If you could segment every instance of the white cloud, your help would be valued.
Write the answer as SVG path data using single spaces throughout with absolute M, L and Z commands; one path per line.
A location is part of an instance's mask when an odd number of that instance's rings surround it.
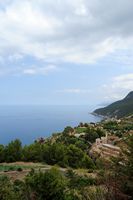
M 56 93 L 60 93 L 71 94 L 90 94 L 91 90 L 87 89 L 71 88 L 69 89 L 57 90 Z
M 105 100 L 110 101 L 114 100 L 118 100 L 124 97 L 128 92 L 133 91 L 133 73 L 128 73 L 130 74 L 124 74 L 117 76 L 113 78 L 112 79 L 110 83 L 108 84 L 103 85 L 102 90 L 104 91 L 104 95 L 106 92 L 106 96 L 104 98 Z
M 37 73 L 36 69 L 26 69 L 22 72 L 25 74 L 30 75 L 35 75 Z
M 14 55 L 27 55 L 35 57 L 38 59 L 42 59 L 46 61 L 84 63 L 90 63 L 95 62 L 100 58 L 116 51 L 115 50 L 132 48 L 133 44 L 133 24 L 132 20 L 133 16 L 133 1 L 129 0 L 102 0 L 102 2 L 98 0 L 65 0 L 63 1 L 59 0 L 55 1 L 51 0 L 37 0 L 39 1 L 31 0 L 8 0 L 4 1 L 0 1 L 0 55 L 6 59 L 8 57 L 14 57 Z
M 23 74 L 30 75 L 46 75 L 59 69 L 54 65 L 47 65 L 49 66 L 41 67 L 35 67 L 27 68 L 23 70 Z

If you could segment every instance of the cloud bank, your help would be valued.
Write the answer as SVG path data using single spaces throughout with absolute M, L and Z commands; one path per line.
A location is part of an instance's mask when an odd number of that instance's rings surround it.
M 103 1 L 95 0 L 72 0 L 74 1 L 66 0 L 63 1 L 59 0 L 55 1 L 51 0 L 37 0 L 39 1 L 31 0 L 7 0 L 3 1 L 0 1 L 0 61 L 1 63 L 8 60 L 24 59 L 25 56 L 32 56 L 40 60 L 51 63 L 64 62 L 81 63 L 86 64 L 95 62 L 99 59 L 120 49 L 122 50 L 132 49 L 133 41 L 133 1 L 129 0 L 101 0 Z M 29 71 L 29 73 L 33 73 L 33 71 Z

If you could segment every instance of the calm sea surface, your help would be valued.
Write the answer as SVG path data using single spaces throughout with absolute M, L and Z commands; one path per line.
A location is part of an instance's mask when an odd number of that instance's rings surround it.
M 45 137 L 49 136 L 53 133 L 62 131 L 66 126 L 73 126 L 73 127 L 77 125 L 81 122 L 97 122 L 101 120 L 101 118 L 89 114 L 92 110 L 87 106 L 0 106 L 0 143 L 2 144 L 6 144 L 10 141 L 14 139 L 19 138 L 22 142 L 24 144 L 28 144 L 32 142 L 39 137 Z

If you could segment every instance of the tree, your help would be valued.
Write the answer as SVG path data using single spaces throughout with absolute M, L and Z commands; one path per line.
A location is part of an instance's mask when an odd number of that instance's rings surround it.
M 28 146 L 24 146 L 23 151 L 23 160 L 26 161 L 38 162 L 42 162 L 43 160 L 43 144 L 37 143 L 36 142 Z
M 54 165 L 54 164 L 58 164 L 63 167 L 64 167 L 68 164 L 67 161 L 67 156 L 66 158 L 67 151 L 67 147 L 64 145 L 59 143 L 55 143 L 51 145 L 47 145 L 47 144 L 43 146 L 43 161 L 44 161 L 49 164 Z
M 33 172 L 28 175 L 25 180 L 28 187 L 30 187 L 31 192 L 34 192 L 35 198 L 35 199 L 44 200 L 44 199 L 51 200 L 64 200 L 66 185 L 67 187 L 67 183 L 64 177 L 59 171 L 58 169 L 54 167 L 54 168 L 50 169 L 52 170 L 47 171 L 44 173 L 40 171 L 38 172 Z
M 5 148 L 5 158 L 6 162 L 11 162 L 20 161 L 22 157 L 22 148 L 21 141 L 17 139 L 15 140 L 10 142 Z
M 105 136 L 105 131 L 99 128 L 97 128 L 96 132 L 98 135 L 100 139 L 102 136 Z
M 79 124 L 79 127 L 83 127 L 84 125 L 81 121 Z
M 14 186 L 13 184 L 7 176 L 0 176 L 0 200 L 18 200 L 22 199 L 20 195 L 14 190 Z
M 99 138 L 99 136 L 97 132 L 93 129 L 89 127 L 88 127 L 86 132 L 88 133 L 85 135 L 85 139 L 92 143 L 95 142 L 96 138 Z
M 4 161 L 5 153 L 5 149 L 3 145 L 0 145 L 0 162 L 4 162 L 5 160 Z
M 70 126 L 68 126 L 64 129 L 63 134 L 64 135 L 68 135 L 68 134 L 73 132 L 75 130 Z
M 76 168 L 93 168 L 94 166 L 93 162 L 92 162 L 91 158 L 90 158 L 79 148 L 74 145 L 69 145 L 67 152 L 68 165 L 71 167 Z

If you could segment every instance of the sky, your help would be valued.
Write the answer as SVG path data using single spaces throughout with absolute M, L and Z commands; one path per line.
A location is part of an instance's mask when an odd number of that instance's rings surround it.
M 133 1 L 131 0 L 56 0 L 0 0 L 0 105 L 82 105 L 91 105 L 102 106 L 122 98 L 129 92 L 133 90 Z

